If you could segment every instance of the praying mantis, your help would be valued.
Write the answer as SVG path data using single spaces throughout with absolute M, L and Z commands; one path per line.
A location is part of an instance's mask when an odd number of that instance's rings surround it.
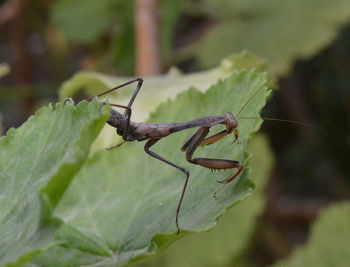
M 97 95 L 85 100 L 90 101 L 95 97 L 99 97 L 126 86 L 133 83 L 137 83 L 136 88 L 127 106 L 116 104 L 108 104 L 112 106 L 125 109 L 123 114 L 113 109 L 110 110 L 110 115 L 107 121 L 108 124 L 116 129 L 117 134 L 124 138 L 121 143 L 106 149 L 109 150 L 114 149 L 127 142 L 134 141 L 145 141 L 144 150 L 148 155 L 165 163 L 183 172 L 186 176 L 185 181 L 176 210 L 175 222 L 178 235 L 180 233 L 179 220 L 179 215 L 182 203 L 187 187 L 190 175 L 189 171 L 149 149 L 160 140 L 174 133 L 192 128 L 198 128 L 185 142 L 180 149 L 187 154 L 185 154 L 186 159 L 189 163 L 197 165 L 213 170 L 218 170 L 235 169 L 234 172 L 222 181 L 218 181 L 221 185 L 214 193 L 214 198 L 225 186 L 238 177 L 244 167 L 242 163 L 234 160 L 210 158 L 194 158 L 193 156 L 197 148 L 202 146 L 211 145 L 230 134 L 234 135 L 234 142 L 238 142 L 239 133 L 237 129 L 238 125 L 238 119 L 260 119 L 292 123 L 315 128 L 324 132 L 324 129 L 307 123 L 296 121 L 272 118 L 261 117 L 237 117 L 274 76 L 272 76 L 250 96 L 234 116 L 231 112 L 227 112 L 223 115 L 205 116 L 190 121 L 178 123 L 177 122 L 167 123 L 138 123 L 131 121 L 132 105 L 143 84 L 143 79 L 139 78 L 131 80 Z M 209 130 L 212 126 L 221 125 L 225 125 L 226 129 L 219 132 L 208 137 Z M 101 108 L 107 102 L 102 102 Z
M 91 101 L 95 97 L 99 97 L 126 86 L 133 83 L 137 83 L 136 88 L 127 106 L 116 104 L 109 104 L 109 105 L 125 109 L 123 114 L 113 109 L 110 110 L 110 115 L 107 121 L 108 124 L 116 129 L 117 134 L 123 138 L 123 142 L 107 149 L 108 150 L 114 149 L 120 146 L 126 142 L 135 141 L 145 141 L 144 150 L 148 155 L 165 163 L 183 172 L 186 176 L 185 182 L 183 187 L 176 211 L 175 222 L 178 234 L 180 233 L 179 220 L 179 215 L 182 203 L 187 187 L 190 173 L 187 169 L 180 166 L 165 158 L 151 150 L 151 147 L 156 144 L 159 140 L 177 132 L 192 128 L 198 128 L 185 142 L 180 149 L 186 153 L 186 160 L 191 163 L 197 165 L 213 170 L 218 170 L 235 169 L 232 174 L 222 181 L 218 181 L 221 185 L 214 193 L 214 198 L 223 188 L 240 174 L 243 168 L 242 162 L 227 159 L 205 158 L 198 158 L 192 157 L 198 147 L 213 144 L 227 135 L 234 134 L 234 142 L 238 142 L 239 133 L 237 129 L 238 125 L 238 121 L 237 116 L 245 107 L 265 85 L 259 88 L 242 107 L 235 117 L 230 111 L 223 115 L 205 116 L 190 121 L 178 123 L 138 123 L 131 121 L 132 105 L 143 84 L 143 78 L 139 78 L 129 81 L 95 96 L 87 99 L 87 101 Z M 225 125 L 226 129 L 210 136 L 208 134 L 210 128 L 220 124 Z M 101 104 L 107 104 L 105 101 Z

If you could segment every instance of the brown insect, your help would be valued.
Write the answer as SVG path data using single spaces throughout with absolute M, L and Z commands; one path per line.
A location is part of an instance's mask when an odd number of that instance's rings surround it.
M 213 194 L 216 199 L 216 194 L 220 191 L 229 183 L 239 175 L 243 168 L 242 162 L 224 159 L 204 158 L 193 158 L 194 153 L 198 147 L 212 144 L 229 134 L 233 133 L 235 137 L 234 142 L 238 140 L 239 134 L 237 128 L 238 124 L 238 120 L 231 112 L 227 112 L 225 115 L 205 116 L 187 122 L 179 123 L 137 123 L 130 120 L 132 111 L 131 107 L 144 81 L 140 78 L 129 81 L 96 96 L 99 97 L 130 84 L 137 82 L 137 86 L 127 106 L 115 104 L 109 104 L 109 105 L 125 109 L 124 115 L 113 109 L 110 110 L 110 116 L 107 121 L 108 124 L 115 128 L 118 135 L 122 136 L 124 142 L 106 149 L 110 150 L 120 146 L 128 141 L 147 141 L 144 147 L 145 152 L 151 156 L 163 162 L 180 170 L 187 176 L 182 191 L 176 212 L 176 219 L 177 235 L 180 231 L 178 220 L 182 202 L 187 186 L 190 174 L 188 170 L 166 159 L 149 149 L 161 139 L 171 134 L 190 128 L 199 127 L 186 141 L 180 149 L 186 153 L 186 160 L 191 163 L 213 170 L 237 169 L 231 175 L 224 180 L 218 182 L 222 184 Z M 216 134 L 207 137 L 210 128 L 221 123 L 226 126 L 226 129 Z M 266 83 L 261 87 L 250 97 L 237 114 L 237 116 L 265 85 Z M 262 118 L 268 120 L 284 121 L 308 125 L 307 124 L 291 121 L 268 118 Z M 245 117 L 245 119 L 259 119 L 261 118 Z M 90 101 L 94 98 L 91 97 L 86 100 Z

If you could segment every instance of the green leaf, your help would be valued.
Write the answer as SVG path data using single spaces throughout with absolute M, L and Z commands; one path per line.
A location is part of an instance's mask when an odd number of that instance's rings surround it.
M 249 145 L 249 150 L 252 154 L 252 158 L 248 161 L 253 171 L 251 175 L 256 185 L 256 189 L 253 195 L 235 207 L 227 211 L 219 220 L 216 226 L 210 231 L 187 236 L 175 243 L 164 252 L 157 257 L 151 259 L 137 267 L 158 266 L 168 267 L 183 266 L 199 267 L 206 266 L 240 266 L 232 264 L 232 260 L 237 257 L 241 257 L 247 248 L 251 241 L 255 230 L 258 216 L 262 213 L 266 202 L 264 195 L 265 190 L 273 163 L 273 156 L 272 152 L 269 148 L 267 138 L 260 134 L 253 137 Z
M 64 31 L 68 39 L 74 42 L 86 43 L 94 41 L 104 32 L 105 32 L 108 25 L 112 20 L 115 14 L 116 9 L 113 9 L 113 1 L 109 0 L 60 0 L 55 2 L 53 9 L 53 22 Z
M 59 240 L 64 244 L 40 255 L 33 260 L 33 264 L 47 266 L 66 265 L 75 266 L 93 264 L 100 266 L 114 266 L 137 260 L 164 247 L 176 238 L 175 213 L 185 178 L 182 172 L 155 159 L 144 153 L 143 144 L 138 142 L 129 142 L 111 152 L 103 151 L 94 154 L 79 172 L 54 213 L 66 223 L 59 233 Z M 241 120 L 239 127 L 241 144 L 232 144 L 234 137 L 228 136 L 213 145 L 197 149 L 195 156 L 200 156 L 238 160 L 246 166 L 240 176 L 231 183 L 221 192 L 219 201 L 213 198 L 213 192 L 220 186 L 215 180 L 221 180 L 232 174 L 232 170 L 213 174 L 207 169 L 189 164 L 180 150 L 181 146 L 191 133 L 191 130 L 177 133 L 158 142 L 152 149 L 157 153 L 179 165 L 189 169 L 191 174 L 189 184 L 180 214 L 179 222 L 183 235 L 191 232 L 206 231 L 214 226 L 218 217 L 224 213 L 227 208 L 244 199 L 252 192 L 254 185 L 249 176 L 247 142 L 252 133 L 259 130 L 261 120 Z M 224 114 L 229 111 L 236 113 L 258 89 L 262 89 L 240 115 L 257 116 L 264 105 L 269 92 L 265 86 L 266 74 L 257 74 L 252 71 L 233 72 L 229 79 L 221 80 L 204 93 L 193 88 L 178 95 L 175 100 L 170 100 L 160 105 L 150 118 L 149 122 L 176 122 L 187 121 L 202 116 Z M 224 126 L 217 126 L 212 129 L 212 133 L 220 131 Z
M 350 202 L 346 202 L 342 203 L 334 204 L 322 211 L 312 228 L 310 238 L 306 245 L 300 247 L 288 258 L 290 259 L 282 260 L 273 266 L 282 266 L 286 267 L 291 266 L 315 266 L 319 267 L 334 266 L 345 267 L 349 265 L 350 259 L 350 249 L 349 245 L 350 235 Z
M 87 158 L 91 144 L 101 129 L 106 119 L 106 114 L 100 116 L 98 110 L 100 105 L 96 100 L 91 103 L 83 102 L 76 107 L 70 102 L 65 105 L 57 103 L 55 109 L 50 105 L 39 110 L 25 123 L 17 129 L 10 129 L 5 137 L 0 138 L 0 250 L 0 266 L 8 263 L 19 264 L 25 262 L 41 251 L 56 244 L 54 237 L 61 222 L 51 216 L 53 208 L 55 208 L 72 179 Z
M 228 74 L 232 73 L 232 71 L 236 69 L 237 70 L 248 69 L 254 68 L 257 72 L 261 72 L 266 71 L 267 67 L 267 62 L 264 60 L 251 53 L 249 53 L 245 48 L 242 52 L 233 54 L 226 57 L 221 60 L 221 70 L 224 74 Z
M 277 0 L 265 1 L 255 0 L 251 1 L 239 0 L 201 0 L 197 8 L 213 17 L 219 22 L 209 29 L 197 43 L 186 48 L 183 52 L 196 55 L 203 69 L 214 66 L 224 57 L 234 52 L 247 49 L 268 60 L 271 65 L 273 73 L 280 70 L 282 63 L 294 61 L 297 57 L 307 57 L 312 56 L 335 39 L 339 29 L 349 21 L 350 15 L 350 2 L 346 0 L 329 1 L 325 0 Z

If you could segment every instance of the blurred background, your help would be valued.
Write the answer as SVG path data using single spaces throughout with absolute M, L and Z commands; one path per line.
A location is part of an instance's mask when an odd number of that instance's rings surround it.
M 79 71 L 94 71 L 115 76 L 160 76 L 167 73 L 174 66 L 183 73 L 192 73 L 217 67 L 223 58 L 246 49 L 267 63 L 270 74 L 278 79 L 278 88 L 263 112 L 263 116 L 306 122 L 322 127 L 327 133 L 300 125 L 268 121 L 263 124 L 262 132 L 256 145 L 258 149 L 253 160 L 253 172 L 257 174 L 257 191 L 250 202 L 254 207 L 248 229 L 231 233 L 228 229 L 235 227 L 227 213 L 212 232 L 189 236 L 186 241 L 179 241 L 164 253 L 143 264 L 150 266 L 179 266 L 178 258 L 184 257 L 183 266 L 264 266 L 277 263 L 292 256 L 295 247 L 302 244 L 311 249 L 310 230 L 317 219 L 320 211 L 332 204 L 350 200 L 350 134 L 350 2 L 345 0 L 326 1 L 322 0 L 268 1 L 248 0 L 134 0 L 0 0 L 0 77 L 0 122 L 2 135 L 11 127 L 18 127 L 41 106 L 58 101 L 58 88 Z M 196 254 L 210 250 L 212 246 L 216 247 L 216 251 L 203 257 Z M 339 212 L 333 220 L 342 220 L 343 213 Z M 193 255 L 182 256 L 185 250 Z M 232 250 L 228 244 L 236 244 Z

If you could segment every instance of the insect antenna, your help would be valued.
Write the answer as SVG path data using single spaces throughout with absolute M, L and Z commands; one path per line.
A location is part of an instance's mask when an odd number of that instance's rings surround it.
M 273 118 L 263 117 L 240 117 L 237 119 L 260 119 L 270 121 L 275 121 L 279 122 L 295 124 L 298 125 L 313 128 L 319 130 L 325 134 L 326 135 L 328 135 L 327 131 L 323 128 L 312 124 L 298 121 L 282 119 Z
M 322 132 L 326 135 L 327 135 L 327 131 L 321 127 L 308 123 L 304 122 L 291 120 L 274 118 L 262 117 L 238 117 L 238 116 L 245 108 L 256 96 L 271 80 L 277 76 L 277 73 L 266 79 L 268 80 L 254 92 L 243 105 L 239 110 L 237 114 L 236 115 L 237 119 L 261 119 L 267 121 L 275 121 L 279 122 L 295 124 L 298 125 L 312 128 L 316 129 Z M 285 62 L 285 63 L 281 65 L 280 70 L 285 68 L 288 63 L 289 62 Z

